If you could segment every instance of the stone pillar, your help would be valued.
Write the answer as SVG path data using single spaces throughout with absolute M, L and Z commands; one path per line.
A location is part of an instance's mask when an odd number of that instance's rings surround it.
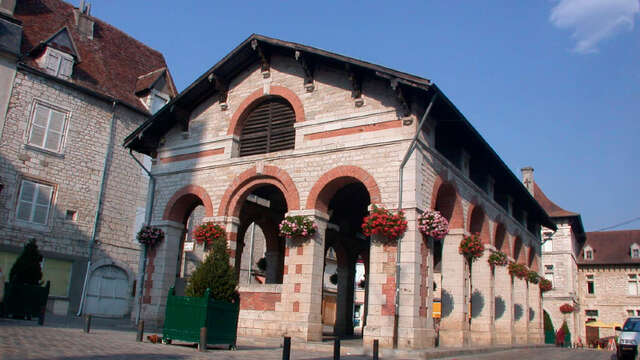
M 395 276 L 396 246 L 388 245 L 382 245 L 382 235 L 372 235 L 371 240 L 369 264 L 369 274 L 367 275 L 368 285 L 368 306 L 367 323 L 363 330 L 363 346 L 367 347 L 372 345 L 374 339 L 379 340 L 379 346 L 389 348 L 393 346 L 393 342 L 395 306 Z
M 156 327 L 162 327 L 166 305 L 166 301 L 170 287 L 175 285 L 177 269 L 177 261 L 180 249 L 179 248 L 180 243 L 185 231 L 184 224 L 166 220 L 152 222 L 151 226 L 161 228 L 165 234 L 165 239 L 154 247 L 149 249 L 147 256 L 147 264 L 144 285 L 143 304 L 141 314 L 141 318 L 147 324 Z
M 309 240 L 301 244 L 288 240 L 286 246 L 283 285 L 283 292 L 282 302 L 276 305 L 276 311 L 281 312 L 283 317 L 284 335 L 307 341 L 322 341 L 322 321 L 321 317 L 324 253 L 324 239 L 328 220 L 328 216 L 316 210 L 297 210 L 289 212 L 287 216 L 301 215 L 312 217 L 318 227 L 316 234 Z
M 471 305 L 471 316 L 472 316 L 470 329 L 471 333 L 471 343 L 474 345 L 488 345 L 495 344 L 496 340 L 495 321 L 494 272 L 487 260 L 491 252 L 488 248 L 482 256 L 472 264 L 472 282 Z
M 469 345 L 469 320 L 468 267 L 464 258 L 459 252 L 459 245 L 464 235 L 463 229 L 451 229 L 449 233 L 444 240 L 442 254 L 442 317 L 439 337 L 441 346 L 458 347 Z
M 494 300 L 495 313 L 496 344 L 509 345 L 513 343 L 513 300 L 513 283 L 512 278 L 509 274 L 506 266 L 498 266 L 494 268 L 495 280 L 495 302 Z
M 355 269 L 355 263 L 349 261 L 349 267 L 338 267 L 337 302 L 336 320 L 334 328 L 334 335 L 353 335 L 353 310 L 352 306 L 353 302 L 353 297 Z
M 267 251 L 265 254 L 266 264 L 267 262 L 266 275 L 266 280 L 265 282 L 269 284 L 278 283 L 280 258 L 280 251 Z
M 542 318 L 542 299 L 539 285 L 530 283 L 528 292 L 529 296 L 529 304 L 531 316 L 529 319 L 529 331 L 528 342 L 531 344 L 540 344 L 544 343 L 544 332 Z
M 529 305 L 528 296 L 527 281 L 514 277 L 514 290 L 513 295 L 514 301 L 514 305 L 513 309 L 514 313 L 514 336 L 516 344 L 526 344 L 528 336 L 528 322 L 529 324 L 528 315 L 529 317 L 528 311 Z

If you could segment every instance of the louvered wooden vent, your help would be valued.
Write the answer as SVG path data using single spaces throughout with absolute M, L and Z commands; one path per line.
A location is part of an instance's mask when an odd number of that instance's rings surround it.
M 272 98 L 259 105 L 249 114 L 244 123 L 240 138 L 240 156 L 245 156 L 272 152 L 290 149 L 293 149 L 295 144 L 295 132 L 294 128 L 295 118 L 295 114 L 290 104 L 283 99 L 277 98 Z

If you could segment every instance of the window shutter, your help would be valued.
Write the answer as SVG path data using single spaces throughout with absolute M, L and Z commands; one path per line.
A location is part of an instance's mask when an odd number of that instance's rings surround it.
M 49 150 L 55 151 L 59 151 L 62 139 L 65 118 L 65 114 L 54 110 L 50 110 L 50 114 L 49 127 L 46 138 L 45 148 Z
M 256 107 L 245 120 L 240 139 L 240 156 L 245 156 L 272 152 L 290 149 L 294 148 L 295 142 L 295 130 L 293 126 L 295 122 L 295 114 L 291 106 L 283 99 L 275 98 L 271 98 Z
M 70 78 L 72 73 L 73 61 L 69 59 L 65 58 L 62 58 L 61 61 L 59 74 L 61 78 L 68 79 Z
M 49 210 L 52 192 L 52 188 L 53 187 L 41 184 L 38 184 L 37 187 L 38 188 L 36 201 L 33 218 L 33 222 L 41 224 L 46 224 Z
M 57 75 L 60 65 L 60 56 L 57 54 L 50 52 L 47 57 L 46 68 L 47 72 L 53 75 Z
M 35 196 L 36 184 L 28 181 L 23 181 L 22 184 L 18 203 L 18 207 L 16 217 L 20 220 L 27 221 L 31 221 L 31 213 L 34 200 Z

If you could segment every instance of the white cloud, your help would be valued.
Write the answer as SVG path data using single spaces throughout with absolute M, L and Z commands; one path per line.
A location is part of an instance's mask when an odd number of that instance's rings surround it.
M 597 45 L 601 41 L 623 31 L 629 31 L 633 29 L 636 16 L 640 10 L 640 0 L 562 0 L 551 10 L 550 21 L 554 26 L 563 29 L 573 29 L 572 37 L 577 41 L 573 51 L 583 54 L 597 52 Z

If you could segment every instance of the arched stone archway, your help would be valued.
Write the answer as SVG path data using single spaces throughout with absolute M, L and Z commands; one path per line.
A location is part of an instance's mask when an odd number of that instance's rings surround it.
M 432 208 L 440 212 L 449 222 L 450 229 L 457 228 L 464 228 L 462 203 L 453 184 L 448 182 L 443 182 L 442 178 L 438 177 L 436 181 L 432 192 L 431 203 Z
M 493 244 L 496 249 L 503 252 L 508 256 L 512 255 L 511 254 L 509 244 L 507 237 L 505 226 L 501 223 L 496 223 L 494 231 L 494 239 Z
M 522 238 L 519 236 L 515 236 L 513 240 L 513 245 L 512 252 L 514 260 L 518 263 L 525 264 L 526 266 L 526 256 L 523 255 L 523 245 Z
M 185 223 L 193 209 L 199 205 L 203 205 L 205 208 L 205 216 L 209 217 L 213 216 L 213 207 L 209 196 L 207 192 L 203 187 L 194 184 L 190 184 L 176 191 L 170 199 L 165 207 L 163 215 L 163 220 L 173 221 L 179 223 Z
M 470 233 L 474 234 L 475 233 L 479 234 L 481 240 L 483 244 L 490 244 L 491 242 L 489 231 L 488 221 L 484 212 L 481 207 L 472 204 L 470 207 L 468 223 L 468 228 Z
M 333 197 L 337 191 L 347 185 L 358 182 L 362 183 L 367 190 L 372 204 L 379 204 L 381 200 L 380 190 L 373 176 L 363 169 L 356 166 L 339 166 L 328 171 L 319 178 L 311 189 L 307 198 L 306 209 L 316 209 L 326 213 L 329 206 L 329 202 Z

